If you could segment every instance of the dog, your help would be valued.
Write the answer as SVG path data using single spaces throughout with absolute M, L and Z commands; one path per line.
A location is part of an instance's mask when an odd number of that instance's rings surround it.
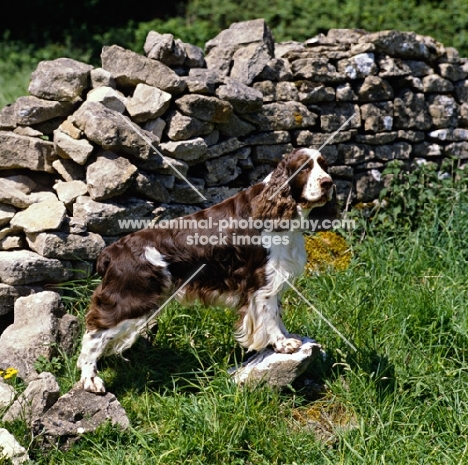
M 149 319 L 153 319 L 171 297 L 185 305 L 198 301 L 205 305 L 221 305 L 233 308 L 240 314 L 235 334 L 237 342 L 249 351 L 258 351 L 268 346 L 281 353 L 293 353 L 302 345 L 301 337 L 288 333 L 282 321 L 281 296 L 287 286 L 286 281 L 302 274 L 307 259 L 302 231 L 299 227 L 290 227 L 306 220 L 314 209 L 317 213 L 316 218 L 323 214 L 333 215 L 336 209 L 336 190 L 324 159 L 318 151 L 301 147 L 286 156 L 263 182 L 258 183 L 213 206 L 178 219 L 178 223 L 169 227 L 158 225 L 129 234 L 104 249 L 98 258 L 96 269 L 103 279 L 94 292 L 86 318 L 86 329 L 78 362 L 81 373 L 81 382 L 85 390 L 97 393 L 105 392 L 104 382 L 97 375 L 97 362 L 100 356 L 123 352 L 133 344 Z

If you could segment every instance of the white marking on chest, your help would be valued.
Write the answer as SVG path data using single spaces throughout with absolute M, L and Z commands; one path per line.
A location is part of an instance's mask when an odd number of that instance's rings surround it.
M 148 261 L 153 265 L 157 267 L 165 268 L 167 266 L 167 262 L 165 261 L 163 256 L 156 248 L 147 246 L 145 249 L 145 256 Z

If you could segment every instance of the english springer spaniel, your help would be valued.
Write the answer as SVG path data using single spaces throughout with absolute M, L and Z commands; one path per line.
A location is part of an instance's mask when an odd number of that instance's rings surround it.
M 333 204 L 335 188 L 320 152 L 302 147 L 288 155 L 265 180 L 215 205 L 182 218 L 175 226 L 172 219 L 169 227 L 155 226 L 127 235 L 103 250 L 97 262 L 97 271 L 102 277 L 102 282 L 95 290 L 86 318 L 86 331 L 84 335 L 78 365 L 82 369 L 81 381 L 85 390 L 98 393 L 105 392 L 104 382 L 97 376 L 97 361 L 103 355 L 122 352 L 133 344 L 148 320 L 156 315 L 167 300 L 173 297 L 184 304 L 198 300 L 205 305 L 219 304 L 238 310 L 240 316 L 235 334 L 238 342 L 249 351 L 262 349 L 270 345 L 279 353 L 292 353 L 301 346 L 301 339 L 287 331 L 283 323 L 280 298 L 287 285 L 285 281 L 301 274 L 307 261 L 302 231 L 296 226 L 307 217 L 313 208 L 320 212 Z

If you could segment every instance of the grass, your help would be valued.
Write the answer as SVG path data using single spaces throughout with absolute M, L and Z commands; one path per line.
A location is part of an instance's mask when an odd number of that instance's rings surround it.
M 467 341 L 468 325 L 466 276 L 468 269 L 462 229 L 447 228 L 436 219 L 405 234 L 373 234 L 370 228 L 365 237 L 355 234 L 347 237 L 353 248 L 353 259 L 346 271 L 331 271 L 315 276 L 303 276 L 296 285 L 359 350 L 354 351 L 343 341 L 291 290 L 285 295 L 286 325 L 293 332 L 315 337 L 324 346 L 327 356 L 315 362 L 305 375 L 286 391 L 276 392 L 268 388 L 240 389 L 230 381 L 225 370 L 242 359 L 243 353 L 235 344 L 231 329 L 236 315 L 222 309 L 190 308 L 170 305 L 159 320 L 157 333 L 141 339 L 125 354 L 127 361 L 115 356 L 101 360 L 101 370 L 109 390 L 115 394 L 129 415 L 131 426 L 125 433 L 109 425 L 102 426 L 96 433 L 86 435 L 68 451 L 53 450 L 46 453 L 38 447 L 25 426 L 18 422 L 8 426 L 38 464 L 263 464 L 462 464 L 468 462 L 468 386 Z M 82 317 L 93 282 L 84 281 L 71 285 L 76 295 L 67 301 L 68 310 Z M 74 357 L 54 365 L 61 389 L 66 392 L 78 378 Z M 468 224 L 467 208 L 459 211 L 457 227 Z M 327 386 L 322 393 L 310 389 L 311 381 Z

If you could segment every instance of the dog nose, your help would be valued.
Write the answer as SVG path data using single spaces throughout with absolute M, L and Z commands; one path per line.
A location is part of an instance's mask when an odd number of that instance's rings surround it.
M 322 178 L 320 181 L 320 185 L 323 190 L 327 190 L 331 188 L 333 185 L 333 181 L 329 178 Z

